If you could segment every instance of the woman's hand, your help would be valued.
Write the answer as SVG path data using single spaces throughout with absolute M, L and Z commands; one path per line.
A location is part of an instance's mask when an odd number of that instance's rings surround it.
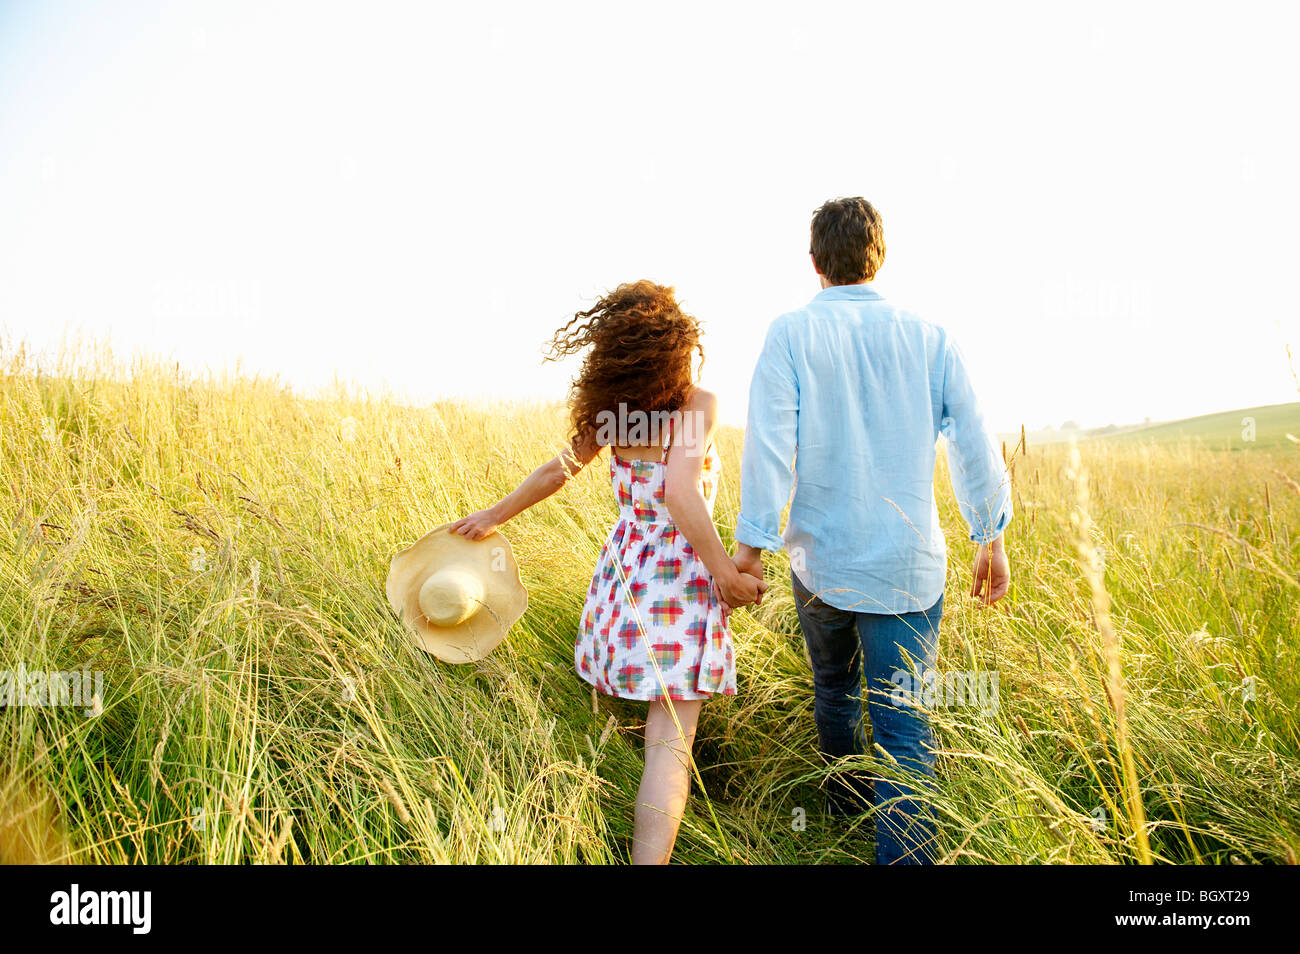
M 450 532 L 462 535 L 470 540 L 480 540 L 492 534 L 498 527 L 502 521 L 498 520 L 492 509 L 488 508 L 471 514 L 457 521 L 450 526 Z

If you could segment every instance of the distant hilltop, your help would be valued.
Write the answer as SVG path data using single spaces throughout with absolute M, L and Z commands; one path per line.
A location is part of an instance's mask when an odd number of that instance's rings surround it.
M 1098 428 L 1080 428 L 1067 421 L 1061 428 L 1045 428 L 1027 431 L 1026 440 L 1030 446 L 1099 439 L 1124 440 L 1162 444 L 1186 442 L 1200 442 L 1213 449 L 1245 450 L 1254 448 L 1273 449 L 1290 446 L 1300 451 L 1300 401 L 1282 404 L 1245 408 L 1167 422 L 1146 422 L 1130 425 L 1110 425 Z M 998 435 L 1011 448 L 1020 441 L 1020 433 Z

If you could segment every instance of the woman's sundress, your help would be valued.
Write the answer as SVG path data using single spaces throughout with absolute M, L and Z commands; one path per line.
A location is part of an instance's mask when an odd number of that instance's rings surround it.
M 728 626 L 723 620 L 720 601 L 708 570 L 670 518 L 665 502 L 666 448 L 660 461 L 623 460 L 611 449 L 610 478 L 621 513 L 603 547 L 586 599 L 574 648 L 577 673 L 602 693 L 634 700 L 697 700 L 736 692 L 733 646 Z M 722 470 L 716 449 L 711 443 L 702 464 L 701 489 L 711 515 Z

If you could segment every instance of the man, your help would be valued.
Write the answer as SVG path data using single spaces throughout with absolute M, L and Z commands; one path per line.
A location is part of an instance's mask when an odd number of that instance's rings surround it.
M 916 795 L 935 773 L 928 717 L 899 695 L 897 680 L 933 669 L 946 573 L 946 546 L 937 513 L 933 484 L 937 436 L 946 437 L 949 468 L 960 510 L 977 545 L 971 593 L 990 605 L 1006 594 L 1011 576 L 1001 536 L 1012 515 L 1008 476 L 976 401 L 961 354 L 943 329 L 889 303 L 870 285 L 886 254 L 880 215 L 864 198 L 825 202 L 811 221 L 811 258 L 823 289 L 805 308 L 780 316 L 769 328 L 751 383 L 735 561 L 743 571 L 762 577 L 762 550 L 789 550 L 794 596 L 814 675 L 816 719 L 821 750 L 829 760 L 864 753 L 861 681 L 865 672 L 873 742 L 897 762 L 906 780 L 878 778 L 874 790 L 877 864 L 933 862 L 934 829 Z M 865 809 L 869 782 L 848 772 L 832 790 L 830 808 L 835 814 Z M 784 537 L 778 535 L 781 514 L 788 501 L 791 509 Z

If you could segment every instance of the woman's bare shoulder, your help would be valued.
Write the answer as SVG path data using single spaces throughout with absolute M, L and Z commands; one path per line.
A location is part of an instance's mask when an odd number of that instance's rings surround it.
M 697 387 L 688 397 L 680 410 L 682 421 L 682 440 L 686 443 L 702 448 L 710 442 L 716 424 L 718 400 L 714 393 Z
M 706 414 L 711 418 L 716 414 L 718 403 L 717 395 L 711 391 L 697 387 L 690 393 L 682 409 Z

